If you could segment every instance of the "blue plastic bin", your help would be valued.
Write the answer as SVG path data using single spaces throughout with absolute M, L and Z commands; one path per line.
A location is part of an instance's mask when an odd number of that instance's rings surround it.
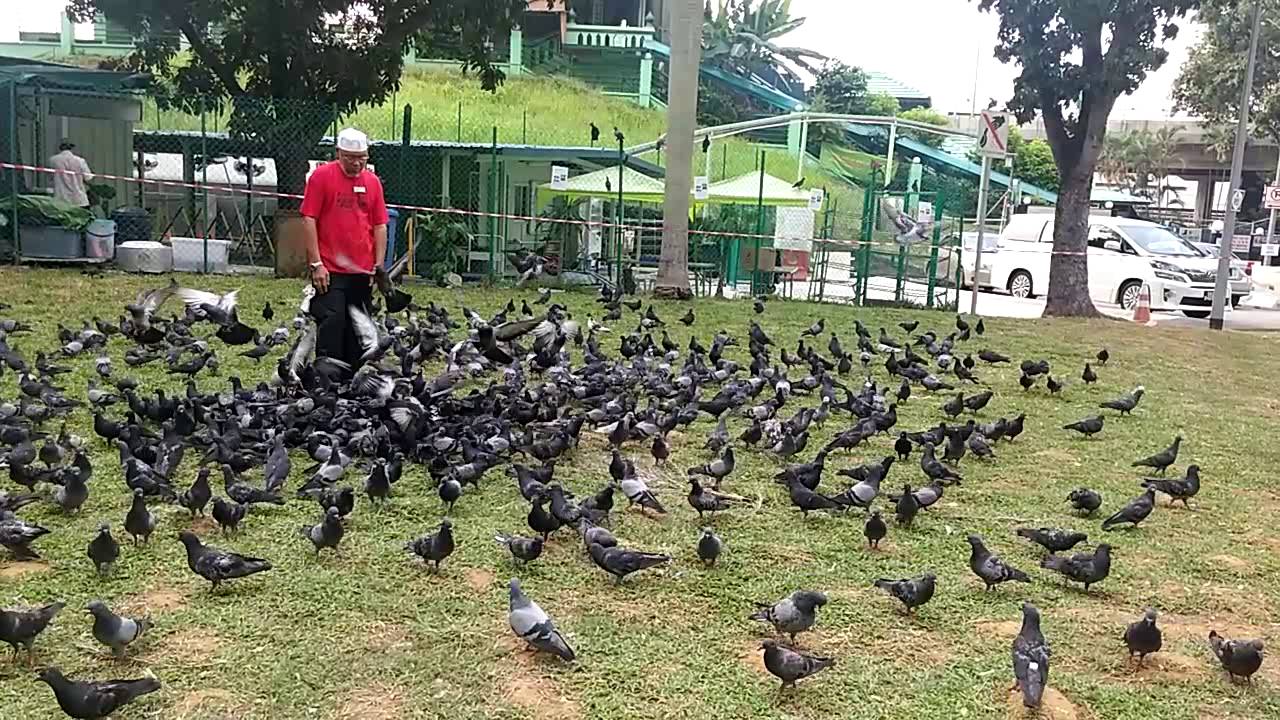
M 389 270 L 394 263 L 397 257 L 397 232 L 399 212 L 393 208 L 388 208 L 387 239 L 387 244 L 384 262 L 384 267 Z

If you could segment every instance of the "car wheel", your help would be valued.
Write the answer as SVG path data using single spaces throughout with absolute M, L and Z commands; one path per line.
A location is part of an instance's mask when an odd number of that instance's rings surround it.
M 1245 295 L 1232 295 L 1231 298 L 1231 308 L 1238 308 L 1240 303 L 1244 296 Z
M 1118 294 L 1118 301 L 1122 308 L 1126 310 L 1133 310 L 1137 305 L 1139 296 L 1141 292 L 1142 283 L 1136 280 L 1132 280 L 1123 284 L 1120 288 Z
M 1007 288 L 1012 296 L 1019 298 L 1029 298 L 1034 297 L 1033 292 L 1032 278 L 1030 274 L 1023 270 L 1017 270 L 1012 273 L 1009 279 Z
M 1204 319 L 1209 317 L 1211 313 L 1207 310 L 1184 310 L 1183 313 L 1188 317 L 1198 319 Z

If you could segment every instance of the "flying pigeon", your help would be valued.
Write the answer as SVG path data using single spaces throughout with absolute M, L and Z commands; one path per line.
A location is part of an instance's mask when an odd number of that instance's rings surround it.
M 897 232 L 897 242 L 904 247 L 919 242 L 927 241 L 933 226 L 932 220 L 921 222 L 906 215 L 885 198 L 881 203 L 882 211 L 894 226 Z

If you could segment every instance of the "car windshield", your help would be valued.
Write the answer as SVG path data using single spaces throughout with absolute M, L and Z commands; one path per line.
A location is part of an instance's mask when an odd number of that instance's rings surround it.
M 1178 236 L 1159 226 L 1133 225 L 1124 225 L 1121 230 L 1137 245 L 1147 252 L 1153 255 L 1199 257 L 1203 254 Z

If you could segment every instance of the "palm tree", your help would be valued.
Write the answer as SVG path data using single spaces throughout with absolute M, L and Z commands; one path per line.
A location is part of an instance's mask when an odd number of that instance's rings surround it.
M 1161 202 L 1166 179 L 1170 174 L 1169 170 L 1176 157 L 1177 143 L 1177 137 L 1182 128 L 1178 126 L 1165 126 L 1152 133 L 1147 148 L 1151 165 L 1151 170 L 1156 182 L 1156 188 L 1155 199 L 1158 205 Z
M 709 62 L 743 77 L 755 76 L 788 94 L 798 97 L 803 95 L 805 85 L 795 68 L 816 74 L 819 68 L 813 63 L 826 61 L 825 55 L 803 48 L 777 45 L 779 39 L 802 25 L 806 18 L 792 18 L 790 14 L 791 0 L 764 0 L 757 8 L 754 0 L 722 0 L 716 12 L 712 13 L 708 3 L 703 28 L 703 58 Z

